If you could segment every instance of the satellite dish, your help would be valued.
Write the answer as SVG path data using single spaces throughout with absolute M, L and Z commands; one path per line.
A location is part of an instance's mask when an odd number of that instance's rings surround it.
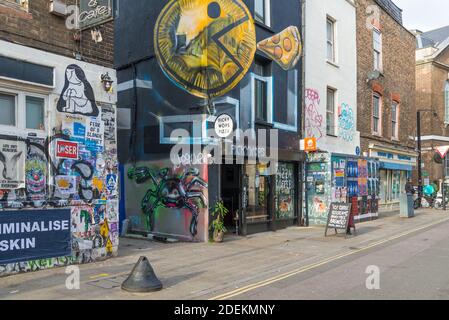
M 376 70 L 372 71 L 368 73 L 368 78 L 367 82 L 378 79 L 381 75 L 380 71 Z

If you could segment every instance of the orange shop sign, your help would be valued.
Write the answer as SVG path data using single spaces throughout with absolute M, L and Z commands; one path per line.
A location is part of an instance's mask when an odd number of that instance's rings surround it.
M 315 138 L 306 138 L 303 140 L 301 140 L 301 147 L 300 145 L 302 151 L 311 152 L 316 152 L 317 150 L 317 139 Z

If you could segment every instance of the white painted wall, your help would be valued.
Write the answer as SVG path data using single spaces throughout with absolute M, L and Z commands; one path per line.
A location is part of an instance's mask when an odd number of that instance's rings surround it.
M 317 136 L 319 149 L 330 152 L 355 155 L 356 149 L 360 144 L 360 134 L 357 130 L 357 65 L 356 42 L 356 10 L 353 0 L 305 0 L 306 4 L 305 19 L 305 81 L 306 93 L 305 97 L 306 107 L 305 117 L 306 121 L 306 136 Z M 354 115 L 353 134 L 347 134 L 339 127 L 339 119 L 336 120 L 336 128 L 337 137 L 326 136 L 326 102 L 327 87 L 337 88 L 336 101 L 337 114 L 339 108 L 345 105 L 349 106 Z M 328 15 L 336 21 L 336 30 L 335 34 L 337 63 L 333 64 L 327 62 L 327 27 L 326 23 Z M 352 140 L 347 138 L 352 136 Z

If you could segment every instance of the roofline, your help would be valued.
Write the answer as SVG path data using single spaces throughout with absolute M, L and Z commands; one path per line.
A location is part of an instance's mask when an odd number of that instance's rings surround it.
M 415 34 L 412 33 L 411 30 L 407 29 L 404 25 L 400 23 L 394 18 L 392 14 L 385 10 L 382 5 L 380 5 L 378 0 L 374 0 L 374 1 L 381 9 L 383 11 L 389 15 L 392 19 L 393 21 L 399 25 L 411 35 L 415 38 Z M 393 2 L 394 5 L 403 12 L 403 9 L 399 7 Z

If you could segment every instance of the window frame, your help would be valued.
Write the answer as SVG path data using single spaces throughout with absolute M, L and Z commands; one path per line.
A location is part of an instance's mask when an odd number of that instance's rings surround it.
M 399 123 L 400 107 L 400 103 L 396 101 L 393 101 L 392 103 L 391 116 L 392 114 L 391 122 L 392 126 L 391 128 L 392 132 L 391 136 L 392 140 L 399 140 Z M 395 108 L 395 119 L 393 119 L 393 108 Z M 393 123 L 394 125 L 394 129 L 395 135 L 393 135 Z
M 4 6 L 19 10 L 24 10 L 22 11 L 28 12 L 29 4 L 29 0 L 20 0 L 16 1 L 12 0 L 0 0 L 0 5 L 4 5 Z
M 449 125 L 449 79 L 445 81 L 444 92 L 444 97 L 445 115 L 445 124 L 448 125 Z
M 254 21 L 257 21 L 255 22 L 260 23 L 268 27 L 271 27 L 271 0 L 261 0 L 259 1 L 263 1 L 263 11 L 264 9 L 263 16 L 263 21 L 261 21 L 256 13 L 256 0 L 254 3 Z
M 27 91 L 19 90 L 15 90 L 3 88 L 0 88 L 0 93 L 7 95 L 11 95 L 15 96 L 16 100 L 15 104 L 16 114 L 16 122 L 14 126 L 0 125 L 0 131 L 3 133 L 19 134 L 23 134 L 23 132 L 29 133 L 33 133 L 40 137 L 46 136 L 48 129 L 48 121 L 49 99 L 48 95 Z M 26 98 L 31 97 L 43 99 L 44 103 L 43 117 L 44 123 L 44 130 L 34 129 L 28 129 L 26 122 L 26 109 L 27 111 Z
M 373 40 L 373 60 L 374 70 L 382 72 L 383 70 L 383 36 L 381 30 L 375 27 L 373 27 L 373 34 L 372 32 Z M 376 45 L 375 34 L 379 35 L 379 50 L 376 49 Z M 378 58 L 377 62 L 379 63 L 377 65 L 376 63 L 376 58 Z
M 326 17 L 326 61 L 334 64 L 338 63 L 337 58 L 337 43 L 336 38 L 337 40 L 336 20 L 332 17 L 328 15 Z M 328 29 L 328 26 L 329 22 L 332 28 L 331 32 L 332 38 L 330 42 L 329 38 Z M 332 48 L 332 59 L 329 59 L 329 54 L 328 49 L 330 44 Z
M 372 106 L 371 119 L 372 125 L 372 134 L 376 136 L 382 136 L 382 97 L 379 93 L 375 92 L 373 92 L 372 97 Z M 377 118 L 374 112 L 375 110 L 375 98 L 378 98 L 379 104 L 379 108 Z M 378 131 L 375 131 L 375 127 L 374 125 L 375 119 L 378 119 Z
M 337 127 L 337 89 L 332 87 L 328 86 L 326 90 L 326 135 L 329 136 L 336 137 L 338 136 Z M 329 110 L 329 93 L 332 92 L 333 102 L 332 109 L 333 107 L 332 114 L 332 125 L 333 126 L 329 127 L 329 119 L 328 117 L 331 112 Z M 329 128 L 332 128 L 332 132 L 329 131 Z

